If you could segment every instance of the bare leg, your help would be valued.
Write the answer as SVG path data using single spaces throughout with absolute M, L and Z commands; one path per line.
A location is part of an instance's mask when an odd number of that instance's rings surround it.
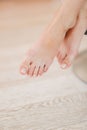
M 36 45 L 29 50 L 27 54 L 26 58 L 23 62 L 20 68 L 20 73 L 22 74 L 26 74 L 31 76 L 36 75 L 34 76 L 41 75 L 44 71 L 45 73 L 53 61 L 54 58 L 57 54 L 59 47 L 61 43 L 64 39 L 66 33 L 68 29 L 73 28 L 71 27 L 75 26 L 76 21 L 78 13 L 82 5 L 84 0 L 74 0 L 71 4 L 71 0 L 65 0 L 63 3 L 63 4 L 56 14 L 56 15 L 51 22 L 46 30 L 42 36 L 36 44 Z
M 65 37 L 64 41 L 61 45 L 58 51 L 58 53 L 57 57 L 60 64 L 62 68 L 68 68 L 70 66 L 78 52 L 79 47 L 81 42 L 81 40 L 87 27 L 87 2 L 85 2 L 85 5 L 84 3 L 83 7 L 80 12 L 78 16 L 78 17 L 75 27 L 68 32 L 66 37 Z

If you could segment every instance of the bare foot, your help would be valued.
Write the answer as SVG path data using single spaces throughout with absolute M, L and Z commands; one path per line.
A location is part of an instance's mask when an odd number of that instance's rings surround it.
M 87 1 L 84 5 L 84 6 L 80 12 L 76 23 L 75 27 L 67 32 L 66 36 L 63 43 L 61 45 L 58 51 L 57 57 L 58 61 L 60 64 L 61 68 L 65 69 L 69 67 L 69 65 L 70 67 L 74 59 L 78 53 L 79 45 L 80 47 L 81 40 L 83 36 L 85 31 L 86 31 L 87 25 Z
M 71 0 L 67 0 L 67 2 L 63 3 L 63 5 L 58 12 L 45 32 L 42 36 L 40 40 L 36 43 L 36 45 L 29 50 L 27 54 L 26 58 L 23 62 L 20 68 L 20 73 L 25 75 L 26 74 L 31 76 L 35 75 L 36 76 L 41 75 L 48 70 L 49 67 L 53 61 L 55 56 L 57 55 L 58 49 L 60 44 L 64 39 L 66 33 L 68 29 L 72 28 L 75 24 L 79 8 L 80 8 L 81 4 L 81 2 L 78 2 L 83 0 L 79 0 L 72 2 L 73 3 L 72 6 L 70 1 Z M 70 4 L 70 8 L 67 9 L 67 3 L 69 7 L 69 3 Z M 78 9 L 77 7 L 78 5 Z
M 57 39 L 57 38 L 50 36 L 48 35 L 50 34 L 46 34 L 32 47 L 31 47 L 27 53 L 26 59 L 24 61 L 21 66 L 20 70 L 21 74 L 25 74 L 24 75 L 26 74 L 31 76 L 36 75 L 34 76 L 42 75 L 42 73 L 46 72 L 53 61 L 55 56 L 57 55 L 58 49 L 59 46 L 57 42 L 60 42 Z M 62 33 L 64 36 L 62 29 L 61 30 L 61 36 L 59 40 L 61 41 L 63 38 Z

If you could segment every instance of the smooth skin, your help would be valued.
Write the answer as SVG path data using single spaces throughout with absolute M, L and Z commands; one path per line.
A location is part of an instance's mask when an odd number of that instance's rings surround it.
M 81 38 L 82 40 L 85 30 L 86 32 L 87 26 L 87 1 L 85 1 L 83 6 L 79 13 L 75 26 L 67 32 L 67 34 L 63 42 L 60 46 L 59 50 L 58 51 L 57 58 L 59 63 L 61 67 L 61 68 L 65 69 L 71 66 L 72 63 L 74 59 L 78 53 L 80 44 L 81 42 Z
M 71 48 L 68 46 L 68 41 L 67 43 L 66 47 L 65 45 L 65 41 L 67 41 L 69 40 L 66 40 L 71 38 L 69 38 L 67 37 L 74 37 L 69 32 L 70 32 L 71 28 L 73 31 L 75 27 L 78 28 L 77 26 L 79 22 L 78 17 L 81 10 L 84 5 L 85 0 L 73 0 L 71 3 L 71 0 L 64 0 L 61 7 L 60 8 L 56 13 L 56 14 L 49 25 L 46 29 L 45 31 L 35 45 L 36 46 L 32 46 L 27 53 L 25 60 L 22 63 L 20 69 L 20 73 L 24 75 L 36 76 L 41 75 L 48 70 L 48 69 L 52 63 L 55 57 L 57 56 L 58 60 L 60 64 L 65 64 L 66 62 L 68 66 L 68 63 L 65 61 L 71 62 L 69 61 L 68 60 L 72 57 L 68 55 L 72 54 L 68 52 L 68 48 Z M 60 51 L 61 46 L 64 46 L 63 48 L 67 51 Z M 59 56 L 60 54 L 61 56 L 63 52 L 64 54 L 64 56 L 63 57 Z M 71 40 L 69 41 L 71 42 L 73 41 Z M 69 33 L 71 35 L 68 35 L 68 34 Z M 68 57 L 70 57 L 70 58 L 66 58 Z M 74 39 L 72 38 L 70 39 Z M 66 35 L 67 33 L 67 36 Z M 67 54 L 67 57 L 66 56 Z

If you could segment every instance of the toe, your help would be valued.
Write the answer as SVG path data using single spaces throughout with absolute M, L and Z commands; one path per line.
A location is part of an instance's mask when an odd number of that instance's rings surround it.
M 38 75 L 40 75 L 40 77 L 43 73 L 43 67 L 40 67 L 39 70 Z
M 41 75 L 40 76 L 45 72 L 49 69 L 48 68 L 47 65 L 44 65 L 40 66 L 38 70 L 37 75 Z
M 59 64 L 63 64 L 62 63 L 64 60 L 66 56 L 66 52 L 64 51 L 63 51 L 59 52 L 59 54 L 57 56 L 57 57 Z
M 34 72 L 35 73 L 32 75 L 37 76 L 39 75 L 40 66 L 36 66 Z
M 58 61 L 60 64 L 61 55 L 60 51 L 57 56 Z
M 23 75 L 27 74 L 28 69 L 28 65 L 27 67 L 26 62 L 23 62 L 20 68 L 20 73 Z
M 44 65 L 43 70 L 45 73 L 48 69 L 48 66 L 46 65 Z
M 71 65 L 71 63 L 69 57 L 67 56 L 63 61 L 61 65 L 62 70 L 63 69 L 66 69 L 70 67 Z
M 22 75 L 26 75 L 27 73 L 27 69 L 28 71 L 27 67 L 23 66 L 20 67 L 20 72 Z
M 73 62 L 73 60 L 74 60 L 77 54 L 78 53 L 72 52 L 72 53 L 68 54 L 68 56 L 64 59 L 64 61 L 63 61 L 64 64 L 63 64 L 63 67 L 66 69 L 66 68 L 69 68 Z M 64 65 L 65 64 L 65 65 Z M 64 66 L 65 66 L 65 67 Z
M 60 59 L 60 63 L 61 65 L 64 58 L 63 54 L 60 54 L 60 58 L 59 61 Z
M 29 66 L 32 65 L 32 62 L 29 57 L 27 57 L 22 64 L 20 68 L 20 73 L 24 75 L 27 74 L 28 70 L 29 70 Z
M 77 54 L 76 52 L 70 52 L 69 54 L 65 56 L 62 62 L 61 67 L 62 69 L 66 69 L 70 67 L 73 61 Z
M 31 65 L 29 69 L 27 74 L 31 76 L 31 78 L 34 74 L 35 69 L 35 65 Z

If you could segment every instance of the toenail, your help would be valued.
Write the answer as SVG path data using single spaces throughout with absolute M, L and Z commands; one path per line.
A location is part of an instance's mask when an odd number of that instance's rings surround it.
M 21 73 L 26 74 L 27 71 L 26 68 L 22 68 L 21 71 Z
M 62 64 L 61 68 L 62 67 L 64 69 L 68 66 L 66 64 Z

